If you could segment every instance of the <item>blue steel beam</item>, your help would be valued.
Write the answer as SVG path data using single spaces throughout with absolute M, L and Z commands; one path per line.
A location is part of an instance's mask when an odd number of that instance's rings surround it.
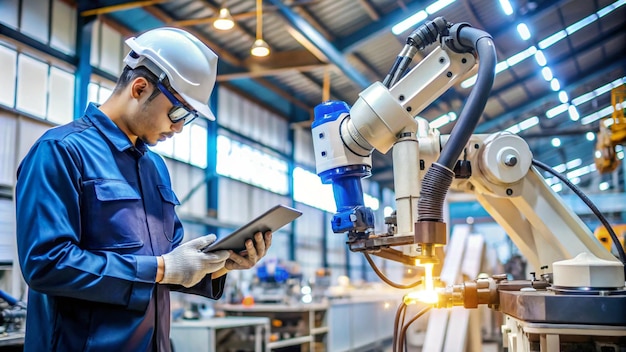
M 352 66 L 348 62 L 340 51 L 311 25 L 299 15 L 294 12 L 280 0 L 269 0 L 269 2 L 276 6 L 279 12 L 287 21 L 291 26 L 301 34 L 318 49 L 351 80 L 361 89 L 367 88 L 371 83 L 366 77 Z
M 76 42 L 77 62 L 76 66 L 74 91 L 75 95 L 74 104 L 74 118 L 79 119 L 83 114 L 88 102 L 88 87 L 90 83 L 92 71 L 91 60 L 91 54 L 92 34 L 96 16 L 91 16 L 85 17 L 78 15 L 77 20 Z

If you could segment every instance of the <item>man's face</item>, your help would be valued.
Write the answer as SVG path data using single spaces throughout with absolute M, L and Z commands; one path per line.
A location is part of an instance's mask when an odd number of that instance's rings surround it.
M 160 93 L 152 101 L 147 98 L 152 94 L 153 90 L 159 90 L 156 86 L 150 84 L 147 94 L 140 98 L 140 104 L 135 115 L 129 123 L 131 131 L 134 134 L 145 143 L 152 146 L 171 137 L 176 133 L 182 132 L 184 121 L 180 121 L 173 123 L 167 115 L 173 105 L 164 94 Z M 175 97 L 184 104 L 184 100 L 177 93 Z

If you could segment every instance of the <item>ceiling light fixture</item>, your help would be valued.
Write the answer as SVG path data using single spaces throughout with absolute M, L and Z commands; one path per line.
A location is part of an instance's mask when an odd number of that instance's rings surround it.
M 432 3 L 425 8 L 425 10 L 421 10 L 417 12 L 409 17 L 393 26 L 391 30 L 394 35 L 400 35 L 405 31 L 413 27 L 435 13 L 446 7 L 456 0 L 439 0 Z
M 522 40 L 526 40 L 530 39 L 531 36 L 530 31 L 526 24 L 525 23 L 521 23 L 517 25 L 517 30 Z
M 270 48 L 268 44 L 262 39 L 262 0 L 256 0 L 256 14 L 257 22 L 256 35 L 256 39 L 250 51 L 253 56 L 260 57 L 264 57 L 270 55 Z
M 219 14 L 218 18 L 213 22 L 214 29 L 215 28 L 219 30 L 229 30 L 233 28 L 235 24 L 232 16 L 230 12 L 227 7 L 223 7 L 219 10 Z

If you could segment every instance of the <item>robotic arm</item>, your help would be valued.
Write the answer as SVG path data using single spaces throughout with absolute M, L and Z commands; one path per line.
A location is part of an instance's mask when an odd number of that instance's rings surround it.
M 471 135 L 485 106 L 493 82 L 496 58 L 492 40 L 489 35 L 466 24 L 450 24 L 440 17 L 413 32 L 384 82 L 376 82 L 362 92 L 352 108 L 342 102 L 326 102 L 316 107 L 312 129 L 317 171 L 323 182 L 332 183 L 337 209 L 332 221 L 333 232 L 348 233 L 348 244 L 353 251 L 364 251 L 411 265 L 437 263 L 434 248 L 446 244 L 446 226 L 443 220 L 443 204 L 449 187 L 475 194 L 481 204 L 503 228 L 536 269 L 550 266 L 557 261 L 573 258 L 581 253 L 588 253 L 612 264 L 606 265 L 611 278 L 601 284 L 605 287 L 624 287 L 623 266 L 595 240 L 583 222 L 564 205 L 533 166 L 532 154 L 526 142 L 516 135 L 502 132 L 491 135 Z M 394 180 L 396 199 L 396 216 L 391 233 L 377 235 L 373 233 L 374 221 L 373 211 L 364 206 L 361 179 L 371 175 L 371 153 L 374 149 L 386 154 L 392 147 Z M 440 136 L 437 130 L 429 128 L 427 121 L 416 116 L 476 65 L 476 55 L 480 58 L 476 83 L 450 136 Z M 402 72 L 417 50 L 438 40 L 439 44 L 429 55 L 406 74 Z M 393 246 L 403 246 L 402 252 L 395 250 Z
M 504 132 L 487 135 L 472 135 L 486 103 L 493 82 L 496 59 L 492 41 L 488 34 L 464 24 L 452 25 L 440 17 L 414 30 L 384 81 L 375 83 L 363 91 L 352 108 L 342 102 L 326 102 L 316 107 L 312 129 L 317 171 L 323 182 L 332 184 L 337 208 L 331 224 L 335 233 L 347 233 L 350 250 L 364 252 L 371 265 L 368 253 L 407 264 L 426 266 L 424 287 L 435 295 L 405 295 L 403 305 L 419 301 L 438 307 L 462 306 L 472 309 L 483 303 L 499 309 L 506 315 L 505 337 L 513 351 L 530 351 L 531 341 L 538 334 L 552 345 L 544 350 L 554 350 L 559 338 L 545 338 L 546 334 L 576 334 L 626 336 L 626 290 L 624 283 L 625 253 L 620 252 L 621 262 L 602 247 L 582 221 L 567 207 L 545 182 L 535 167 L 545 167 L 534 159 L 526 142 L 517 135 Z M 444 201 L 449 188 L 474 194 L 479 202 L 503 228 L 535 269 L 552 267 L 553 275 L 541 275 L 545 279 L 520 283 L 509 282 L 502 276 L 493 276 L 433 290 L 432 264 L 438 262 L 434 249 L 447 243 L 447 231 L 443 216 Z M 371 153 L 375 149 L 384 154 L 392 149 L 396 213 L 390 220 L 388 233 L 374 235 L 374 216 L 372 210 L 364 206 L 361 179 L 371 175 Z M 417 115 L 476 65 L 476 55 L 480 60 L 476 82 L 450 136 L 442 136 Z M 406 69 L 416 51 L 434 43 L 439 39 L 439 44 L 428 56 L 407 73 Z M 416 287 L 396 285 L 381 278 L 398 288 Z M 580 327 L 574 333 L 571 326 Z
M 348 239 L 354 250 L 378 245 L 363 243 L 369 239 L 374 225 L 374 217 L 370 209 L 364 207 L 361 182 L 361 178 L 371 176 L 371 153 L 375 149 L 385 154 L 394 146 L 394 159 L 403 159 L 394 164 L 394 169 L 398 211 L 397 232 L 392 238 L 382 239 L 382 245 L 413 243 L 413 235 L 420 189 L 419 167 L 420 163 L 418 135 L 426 133 L 428 124 L 425 120 L 416 121 L 414 117 L 474 67 L 475 59 L 473 53 L 476 43 L 487 43 L 491 50 L 491 60 L 495 67 L 495 52 L 490 38 L 483 32 L 462 24 L 454 26 L 439 18 L 419 28 L 410 35 L 406 45 L 384 83 L 377 82 L 362 92 L 358 100 L 351 109 L 343 102 L 327 102 L 316 107 L 313 134 L 317 171 L 323 182 L 333 184 L 337 211 L 332 222 L 333 231 L 337 233 L 348 232 Z M 405 75 L 406 68 L 417 50 L 435 42 L 439 36 L 443 43 Z M 470 117 L 477 122 L 488 94 L 483 94 L 481 108 Z M 442 231 L 437 231 L 437 241 L 445 240 L 445 226 Z M 438 151 L 437 142 L 429 144 L 432 151 Z M 493 79 L 493 69 L 492 65 L 491 81 L 486 83 L 490 86 Z

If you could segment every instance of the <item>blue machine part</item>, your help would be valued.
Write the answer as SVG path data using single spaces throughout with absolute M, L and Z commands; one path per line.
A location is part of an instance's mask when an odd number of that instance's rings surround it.
M 269 283 L 273 282 L 278 283 L 284 283 L 289 279 L 290 275 L 286 268 L 279 265 L 277 265 L 271 274 L 266 266 L 260 266 L 257 270 L 257 275 L 260 281 Z
M 348 104 L 342 101 L 327 101 L 317 105 L 314 109 L 314 120 L 312 126 L 312 128 L 325 123 L 336 120 L 342 113 L 349 113 L 349 108 Z
M 362 233 L 374 227 L 374 215 L 372 210 L 364 205 L 363 193 L 361 179 L 371 175 L 371 167 L 368 165 L 346 165 L 324 171 L 318 174 L 323 184 L 332 184 L 337 212 L 333 217 L 332 222 L 332 228 L 334 233 L 342 233 L 348 231 L 354 233 Z M 313 123 L 313 127 L 329 122 L 337 120 L 341 114 L 349 113 L 349 107 L 345 102 L 337 101 L 328 101 L 315 107 L 315 118 Z

